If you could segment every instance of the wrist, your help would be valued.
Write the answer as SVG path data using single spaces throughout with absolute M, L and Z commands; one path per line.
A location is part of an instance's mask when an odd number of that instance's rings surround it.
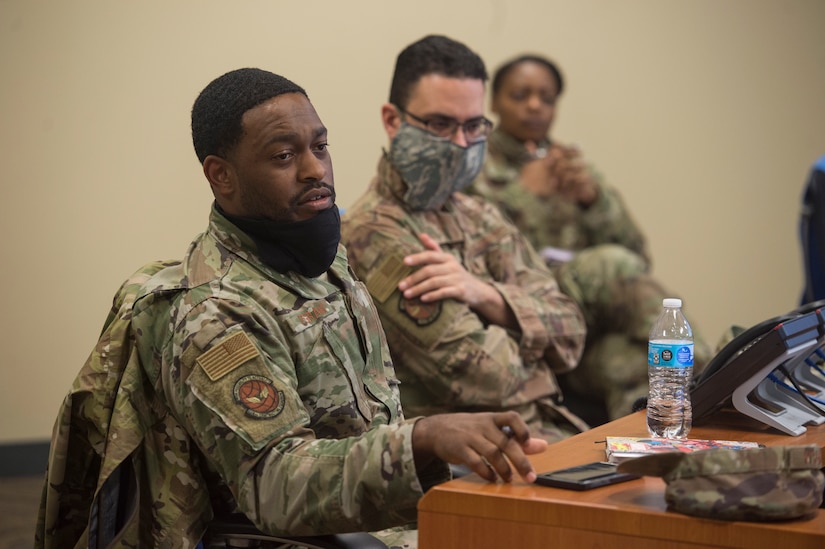
M 421 470 L 427 467 L 433 461 L 434 455 L 433 446 L 430 440 L 430 425 L 432 421 L 429 417 L 421 417 L 415 421 L 412 432 L 411 440 L 412 444 L 413 454 L 416 470 Z

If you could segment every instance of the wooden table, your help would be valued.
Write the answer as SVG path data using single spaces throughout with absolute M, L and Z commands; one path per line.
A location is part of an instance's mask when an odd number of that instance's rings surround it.
M 534 548 L 605 548 L 658 549 L 708 547 L 761 548 L 780 549 L 825 548 L 825 509 L 819 509 L 811 519 L 771 523 L 737 522 L 697 518 L 666 510 L 663 480 L 649 477 L 582 492 L 526 484 L 519 479 L 511 483 L 489 483 L 474 474 L 431 488 L 419 502 L 419 549 L 453 549 L 480 548 L 511 549 Z M 538 473 L 605 459 L 604 436 L 648 436 L 642 411 L 549 446 L 546 452 L 529 457 Z M 782 434 L 736 412 L 721 412 L 714 418 L 712 426 L 693 426 L 690 438 L 756 441 L 770 446 L 813 444 L 825 449 L 825 425 L 811 428 L 798 437 Z

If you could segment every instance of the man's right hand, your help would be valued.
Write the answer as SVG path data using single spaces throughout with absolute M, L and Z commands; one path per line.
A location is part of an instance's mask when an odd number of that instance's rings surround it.
M 421 469 L 435 457 L 452 464 L 464 464 L 485 480 L 494 481 L 499 478 L 508 483 L 513 479 L 513 466 L 525 482 L 535 482 L 536 474 L 526 455 L 540 453 L 548 447 L 546 441 L 530 437 L 528 427 L 516 412 L 485 412 L 481 413 L 464 413 L 442 414 L 425 417 L 417 421 L 413 430 L 412 441 L 416 466 Z

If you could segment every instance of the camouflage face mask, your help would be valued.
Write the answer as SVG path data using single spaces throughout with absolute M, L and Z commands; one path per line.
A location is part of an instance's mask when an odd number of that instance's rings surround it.
M 390 143 L 389 160 L 407 185 L 407 190 L 403 197 L 404 202 L 413 210 L 433 210 L 442 206 L 452 193 L 461 190 L 471 183 L 481 169 L 487 144 L 484 140 L 469 144 L 466 148 L 447 140 L 441 139 L 422 129 L 402 122 L 398 132 Z

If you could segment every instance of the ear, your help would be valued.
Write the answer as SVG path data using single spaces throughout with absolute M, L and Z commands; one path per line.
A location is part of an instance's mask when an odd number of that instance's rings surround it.
M 384 128 L 390 140 L 392 140 L 397 133 L 401 123 L 401 116 L 397 108 L 392 103 L 385 103 L 381 108 L 381 117 Z
M 233 168 L 227 160 L 214 155 L 208 155 L 203 162 L 203 172 L 209 182 L 215 197 L 218 202 L 222 207 L 226 204 L 230 203 L 236 192 L 236 179 Z

